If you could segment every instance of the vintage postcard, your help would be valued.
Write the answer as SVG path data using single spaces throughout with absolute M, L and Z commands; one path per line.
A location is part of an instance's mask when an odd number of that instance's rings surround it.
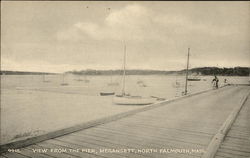
M 214 158 L 235 158 L 250 157 L 250 101 L 249 97 L 250 89 L 250 1 L 244 1 L 103 1 L 1 1 L 1 105 L 0 150 L 1 158 L 83 158 L 87 157 L 118 158 L 143 158 L 166 158 Z

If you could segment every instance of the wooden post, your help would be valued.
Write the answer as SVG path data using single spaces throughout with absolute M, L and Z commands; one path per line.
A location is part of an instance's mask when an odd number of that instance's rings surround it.
M 189 56 L 190 48 L 188 48 L 188 54 L 187 63 L 186 74 L 186 78 L 185 89 L 184 94 L 187 95 L 187 88 L 188 80 L 188 76 L 189 62 Z

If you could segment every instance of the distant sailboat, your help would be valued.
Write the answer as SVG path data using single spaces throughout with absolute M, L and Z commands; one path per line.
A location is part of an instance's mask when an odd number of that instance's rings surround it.
M 46 83 L 50 82 L 50 81 L 45 79 L 45 73 L 43 76 L 43 82 Z
M 113 71 L 111 69 L 111 80 L 109 84 L 108 82 L 108 86 L 118 86 L 120 84 L 118 82 L 114 82 L 113 79 Z
M 172 83 L 173 87 L 177 88 L 181 87 L 181 84 L 178 80 L 177 82 L 177 78 L 176 80 L 173 84 Z
M 81 82 L 82 81 L 84 80 L 82 80 L 80 75 L 79 74 L 77 79 L 74 80 Z
M 188 81 L 198 81 L 202 80 L 196 76 L 194 77 L 188 77 L 189 65 L 189 60 L 190 52 L 190 48 L 188 48 L 188 53 L 187 62 L 186 77 L 185 85 L 185 89 L 183 93 L 183 95 L 187 95 L 188 93 L 187 87 L 190 86 L 192 86 L 191 82 L 190 83 L 188 86 Z
M 126 69 L 126 44 L 124 47 L 124 56 L 123 71 L 122 86 L 122 90 L 121 95 L 118 95 L 114 96 L 113 101 L 115 104 L 122 105 L 146 105 L 154 103 L 156 100 L 156 98 L 150 97 L 135 96 L 131 96 L 131 95 L 125 93 L 125 85 Z
M 100 92 L 101 97 L 102 96 L 106 96 L 115 95 L 115 92 L 113 91 L 106 91 L 104 92 Z M 117 86 L 120 84 L 116 82 L 113 82 L 112 76 L 113 76 L 112 70 L 111 72 L 111 82 L 106 85 L 111 86 Z
M 201 78 L 197 76 L 199 75 L 196 73 L 197 74 L 192 74 L 189 78 L 188 76 L 188 81 L 201 81 Z
M 186 82 L 189 81 L 201 81 L 201 80 L 198 76 L 198 74 L 194 75 L 192 75 L 188 77 L 188 73 L 189 63 L 189 59 L 190 53 L 189 55 L 190 48 L 188 48 L 188 53 L 187 64 L 186 77 Z
M 143 83 L 138 85 L 141 87 L 147 87 L 147 85 Z
M 142 84 L 144 82 L 142 80 L 138 80 L 137 83 L 138 84 Z
M 107 91 L 103 92 L 100 92 L 100 95 L 103 96 L 108 96 L 113 95 L 116 93 L 113 91 Z M 112 76 L 113 74 L 111 70 L 111 82 L 107 84 L 109 85 L 107 86 L 116 86 L 120 84 L 116 82 L 113 82 Z
M 186 79 L 188 80 L 186 81 L 201 81 L 201 78 L 198 77 L 198 74 L 194 75 L 192 75 Z M 189 59 L 190 53 L 189 55 L 190 48 L 188 48 L 188 63 L 187 64 L 189 64 Z M 190 65 L 188 65 L 188 66 L 189 66 Z M 188 73 L 188 72 L 187 71 L 187 73 Z
M 65 86 L 69 85 L 69 84 L 65 82 L 65 74 L 62 74 L 62 81 L 61 86 Z
M 140 87 L 147 87 L 147 86 L 142 80 L 138 80 L 137 83 Z
M 88 80 L 86 75 L 84 75 L 84 80 L 82 80 L 86 83 L 89 83 L 90 82 L 89 78 Z

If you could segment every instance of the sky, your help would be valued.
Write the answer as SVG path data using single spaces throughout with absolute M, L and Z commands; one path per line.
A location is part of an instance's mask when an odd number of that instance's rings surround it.
M 1 70 L 29 71 L 52 72 L 63 72 L 72 70 L 93 69 L 121 69 L 123 65 L 124 46 L 126 46 L 126 68 L 131 69 L 178 70 L 185 69 L 186 65 L 188 47 L 190 49 L 190 67 L 216 66 L 221 67 L 250 66 L 250 2 L 225 1 L 209 2 L 200 2 L 146 1 L 111 1 L 107 2 L 103 1 L 49 1 L 45 2 L 39 1 L 1 1 Z

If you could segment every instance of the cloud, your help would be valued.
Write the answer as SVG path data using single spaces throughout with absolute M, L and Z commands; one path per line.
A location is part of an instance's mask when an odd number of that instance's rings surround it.
M 105 19 L 104 19 L 102 24 L 98 24 L 93 22 L 87 22 L 85 21 L 74 24 L 69 30 L 74 30 L 74 35 L 77 30 L 81 31 L 82 35 L 97 40 L 109 39 L 114 40 L 136 40 L 140 41 L 150 38 L 158 38 L 161 36 L 157 32 L 154 27 L 155 24 L 153 20 L 154 16 L 153 12 L 147 8 L 136 4 L 132 5 L 129 5 L 119 10 L 115 10 L 111 11 Z M 59 33 L 64 36 L 58 36 L 58 40 L 63 40 L 73 38 L 75 38 L 70 35 L 71 31 L 64 30 Z M 63 38 L 68 37 L 70 38 Z M 86 37 L 81 37 L 84 38 Z
M 82 39 L 82 36 L 80 31 L 75 27 L 71 27 L 71 28 L 66 29 L 59 32 L 57 32 L 56 37 L 57 39 L 62 41 L 66 40 L 67 41 L 69 40 L 74 41 L 78 41 Z
M 117 10 L 112 12 L 106 17 L 105 22 L 106 26 L 110 27 L 111 28 L 115 28 L 124 29 L 122 28 L 131 29 L 140 29 L 145 27 L 149 27 L 145 25 L 147 25 L 150 24 L 152 20 L 153 12 L 147 8 L 143 7 L 139 5 L 129 5 L 124 8 L 120 10 Z
M 112 39 L 110 40 L 131 41 L 137 41 L 154 40 L 163 41 L 170 40 L 176 36 L 182 36 L 184 35 L 189 36 L 192 34 L 199 34 L 201 37 L 205 35 L 212 36 L 226 36 L 230 34 L 235 33 L 233 29 L 229 27 L 221 28 L 210 22 L 202 23 L 191 19 L 182 14 L 164 14 L 156 12 L 152 10 L 141 5 L 135 4 L 131 4 L 133 5 L 128 5 L 121 9 L 117 10 L 112 10 L 101 23 L 97 23 L 89 21 L 85 21 L 79 22 L 75 24 L 68 29 L 60 32 L 58 38 L 60 40 L 77 40 L 90 38 L 96 40 L 105 40 Z

